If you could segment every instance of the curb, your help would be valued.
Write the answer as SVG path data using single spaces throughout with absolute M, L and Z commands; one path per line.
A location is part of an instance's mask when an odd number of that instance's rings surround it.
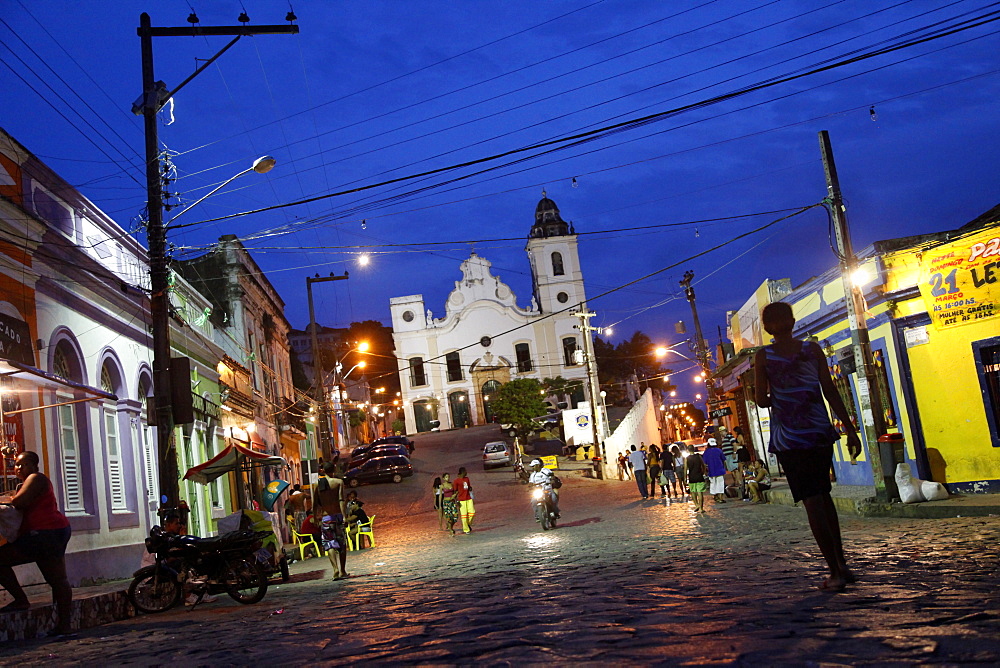
M 839 513 L 875 518 L 938 519 L 970 517 L 984 517 L 1000 515 L 1000 507 L 987 505 L 957 505 L 952 501 L 929 502 L 910 504 L 877 502 L 871 499 L 859 499 L 840 497 L 833 497 L 833 502 Z M 790 491 L 783 489 L 771 489 L 767 493 L 768 502 L 775 505 L 800 506 L 794 502 Z
M 75 598 L 72 603 L 72 618 L 71 625 L 74 631 L 94 627 L 135 616 L 135 611 L 126 594 L 126 583 L 121 590 L 108 592 Z M 54 607 L 52 603 L 33 604 L 29 610 L 0 614 L 0 642 L 35 639 L 54 628 Z

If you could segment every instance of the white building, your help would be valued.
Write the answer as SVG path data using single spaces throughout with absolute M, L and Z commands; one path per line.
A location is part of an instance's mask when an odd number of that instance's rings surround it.
M 568 380 L 585 379 L 587 371 L 575 351 L 583 348 L 578 318 L 571 315 L 585 303 L 584 282 L 577 249 L 577 238 L 571 225 L 561 219 L 556 203 L 544 196 L 537 206 L 526 249 L 532 272 L 533 294 L 526 309 L 519 306 L 511 289 L 491 273 L 491 262 L 473 252 L 461 265 L 462 276 L 446 301 L 444 318 L 435 318 L 419 294 L 390 299 L 396 355 L 399 361 L 404 414 L 408 432 L 428 431 L 437 419 L 442 429 L 493 421 L 489 398 L 503 383 L 520 378 L 548 379 L 559 375 Z

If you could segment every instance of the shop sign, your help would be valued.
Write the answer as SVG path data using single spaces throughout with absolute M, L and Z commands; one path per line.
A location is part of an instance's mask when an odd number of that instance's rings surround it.
M 1000 232 L 996 226 L 988 230 L 927 251 L 922 256 L 920 262 L 920 290 L 933 325 L 939 329 L 991 320 L 1000 316 Z
M 727 416 L 732 415 L 732 409 L 729 405 L 721 408 L 711 410 L 709 414 L 710 418 L 714 419 L 721 418 Z

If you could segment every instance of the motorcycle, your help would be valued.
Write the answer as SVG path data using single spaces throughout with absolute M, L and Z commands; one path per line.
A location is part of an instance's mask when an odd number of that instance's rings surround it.
M 252 604 L 264 599 L 268 585 L 268 578 L 254 554 L 262 547 L 263 540 L 272 532 L 245 530 L 233 531 L 217 537 L 205 538 L 182 536 L 164 531 L 160 526 L 154 526 L 145 542 L 147 552 L 155 555 L 155 564 L 137 570 L 126 594 L 137 610 L 147 613 L 163 612 L 175 606 L 181 601 L 185 588 L 197 598 L 195 605 L 207 594 L 225 593 L 241 604 Z
M 556 528 L 556 522 L 557 518 L 551 494 L 551 490 L 546 490 L 542 485 L 536 485 L 532 492 L 532 501 L 536 521 L 539 522 L 543 530 L 548 530 L 551 528 Z

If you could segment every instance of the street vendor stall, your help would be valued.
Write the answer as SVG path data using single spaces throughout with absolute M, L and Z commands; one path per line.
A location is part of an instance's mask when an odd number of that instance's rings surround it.
M 242 509 L 251 507 L 252 495 L 249 488 L 253 468 L 268 466 L 287 468 L 287 462 L 283 457 L 256 452 L 238 443 L 230 443 L 220 453 L 202 464 L 190 468 L 185 475 L 184 479 L 207 485 L 218 478 L 231 472 L 237 472 L 239 504 Z

